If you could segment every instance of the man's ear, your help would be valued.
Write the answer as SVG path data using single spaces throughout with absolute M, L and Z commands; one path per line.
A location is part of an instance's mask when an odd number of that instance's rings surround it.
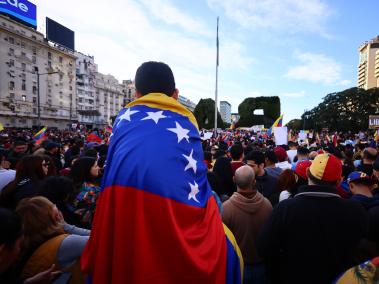
M 176 100 L 178 100 L 179 94 L 179 90 L 177 89 L 175 89 L 171 97 L 175 99 Z
M 137 91 L 136 89 L 135 94 L 135 96 L 137 99 L 143 96 L 142 95 L 139 91 Z

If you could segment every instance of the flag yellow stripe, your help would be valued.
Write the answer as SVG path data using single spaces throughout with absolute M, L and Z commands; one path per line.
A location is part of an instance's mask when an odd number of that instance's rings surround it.
M 45 127 L 43 127 L 39 132 L 34 135 L 34 137 L 38 136 L 39 135 L 45 131 L 46 131 L 47 128 Z
M 154 108 L 171 111 L 182 115 L 187 117 L 194 125 L 198 130 L 198 125 L 196 120 L 193 114 L 186 108 L 182 105 L 175 99 L 164 94 L 160 93 L 150 93 L 145 95 L 130 103 L 126 106 L 127 108 L 138 105 L 144 105 L 149 107 Z
M 239 259 L 240 263 L 241 276 L 242 274 L 243 276 L 243 272 L 244 266 L 243 257 L 239 247 L 235 238 L 233 234 L 228 227 L 224 224 L 223 223 L 224 231 L 227 237 L 233 246 L 236 253 Z M 244 278 L 242 277 L 241 277 L 242 279 Z

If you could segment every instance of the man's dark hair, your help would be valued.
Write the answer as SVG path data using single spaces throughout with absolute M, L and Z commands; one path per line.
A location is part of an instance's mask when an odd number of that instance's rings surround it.
M 289 141 L 288 144 L 289 147 L 293 147 L 297 146 L 297 143 L 292 141 Z
M 310 154 L 308 153 L 310 153 L 308 148 L 304 147 L 298 147 L 297 152 L 298 155 L 302 155 L 305 156 Z
M 230 154 L 233 160 L 238 160 L 242 157 L 243 153 L 243 148 L 241 144 L 237 143 L 233 145 L 230 150 Z
M 166 63 L 150 61 L 144 63 L 137 69 L 135 77 L 135 86 L 137 91 L 143 96 L 150 93 L 163 93 L 171 97 L 175 89 L 175 81 L 173 73 L 169 66 Z
M 17 138 L 13 143 L 14 146 L 22 146 L 27 145 L 27 144 L 26 140 L 21 138 Z
M 245 159 L 247 161 L 251 160 L 255 162 L 256 164 L 261 165 L 259 164 L 264 164 L 265 160 L 265 158 L 264 154 L 260 151 L 258 151 L 254 150 L 254 151 L 249 152 Z
M 338 185 L 339 180 L 335 181 L 327 181 L 321 180 L 313 176 L 308 167 L 307 171 L 307 175 L 309 180 L 316 185 L 325 186 L 330 186 L 334 187 Z
M 269 150 L 265 152 L 265 156 L 270 162 L 274 164 L 277 163 L 278 163 L 278 161 L 277 157 L 274 152 L 275 151 Z
M 15 213 L 5 208 L 0 208 L 0 226 L 2 230 L 1 229 L 0 238 L 0 245 L 5 245 L 10 248 L 13 248 L 14 245 L 17 239 L 18 239 L 22 236 L 23 232 L 22 222 L 20 217 Z

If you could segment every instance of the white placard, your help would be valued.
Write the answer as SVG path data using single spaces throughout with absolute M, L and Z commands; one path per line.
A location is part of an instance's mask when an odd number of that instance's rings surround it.
M 274 130 L 275 144 L 278 145 L 287 145 L 288 143 L 288 136 L 287 127 L 275 127 Z
M 302 130 L 301 132 L 300 130 L 299 136 L 299 140 L 301 140 L 305 141 L 307 138 L 307 134 Z
M 207 140 L 212 138 L 213 132 L 205 132 L 203 138 L 202 136 L 202 140 Z

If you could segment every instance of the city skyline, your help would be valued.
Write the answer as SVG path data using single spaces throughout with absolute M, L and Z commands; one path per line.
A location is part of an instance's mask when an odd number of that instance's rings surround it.
M 375 24 L 375 11 L 379 9 L 379 4 L 374 1 L 346 4 L 342 1 L 327 2 L 316 0 L 306 1 L 283 1 L 275 3 L 271 1 L 221 1 L 215 0 L 186 2 L 161 0 L 145 1 L 110 1 L 106 4 L 96 1 L 82 1 L 78 3 L 71 0 L 66 1 L 64 7 L 59 6 L 57 1 L 30 1 L 37 4 L 38 30 L 45 32 L 44 17 L 50 17 L 75 31 L 78 51 L 95 56 L 100 72 L 113 74 L 119 80 L 133 78 L 137 67 L 144 61 L 155 60 L 168 63 L 174 71 L 177 85 L 182 95 L 197 103 L 202 98 L 214 98 L 216 46 L 216 18 L 220 15 L 220 55 L 219 78 L 219 101 L 225 100 L 231 103 L 233 112 L 237 111 L 239 105 L 245 97 L 264 96 L 279 96 L 281 100 L 281 111 L 284 115 L 284 122 L 300 117 L 304 110 L 313 108 L 329 93 L 357 86 L 358 49 L 361 44 L 379 34 L 379 30 Z

